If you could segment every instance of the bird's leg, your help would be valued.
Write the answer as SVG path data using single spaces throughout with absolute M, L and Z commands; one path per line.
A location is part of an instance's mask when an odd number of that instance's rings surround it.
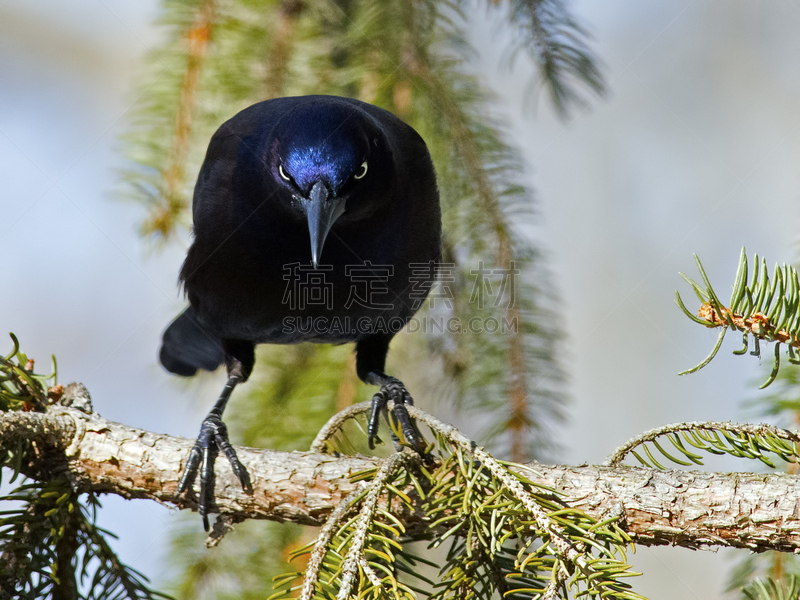
M 235 386 L 244 379 L 240 373 L 232 372 L 229 377 L 220 397 L 202 423 L 199 435 L 191 451 L 178 486 L 178 494 L 183 493 L 193 485 L 199 469 L 200 473 L 200 495 L 198 501 L 198 511 L 202 517 L 205 530 L 209 531 L 208 513 L 213 503 L 214 483 L 214 463 L 220 449 L 228 459 L 245 492 L 252 493 L 252 486 L 248 472 L 239 460 L 234 449 L 229 442 L 227 428 L 222 419 L 222 414 Z
M 405 405 L 413 405 L 413 399 L 402 382 L 396 378 L 386 375 L 384 371 L 385 360 L 392 335 L 371 335 L 356 343 L 356 368 L 359 378 L 366 383 L 379 386 L 379 390 L 373 397 L 368 429 L 368 439 L 370 448 L 374 448 L 374 443 L 378 439 L 379 419 L 381 413 L 386 413 L 389 400 L 393 402 L 392 415 L 399 425 L 408 444 L 419 454 L 424 455 L 426 446 L 422 437 L 408 413 Z
M 368 439 L 370 448 L 374 448 L 374 443 L 377 438 L 379 426 L 379 417 L 382 412 L 386 412 L 388 401 L 393 400 L 392 415 L 400 425 L 403 435 L 411 447 L 420 454 L 424 454 L 426 448 L 421 435 L 406 409 L 406 405 L 413 405 L 413 399 L 402 382 L 381 372 L 369 372 L 366 378 L 368 383 L 380 386 L 380 390 L 373 396 L 372 405 L 368 429 Z

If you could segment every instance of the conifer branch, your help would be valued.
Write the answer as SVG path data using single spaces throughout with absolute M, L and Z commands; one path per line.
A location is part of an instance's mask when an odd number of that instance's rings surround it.
M 448 88 L 436 74 L 427 57 L 417 53 L 411 70 L 423 83 L 449 126 L 456 152 L 463 161 L 472 186 L 490 226 L 496 237 L 495 263 L 507 272 L 514 269 L 515 254 L 512 235 L 507 216 L 503 212 L 496 187 L 492 183 L 485 160 L 482 156 L 467 114 Z M 529 398 L 522 326 L 509 334 L 508 348 L 510 416 L 507 423 L 511 441 L 510 456 L 513 461 L 522 462 L 530 457 L 526 447 L 526 434 L 529 427 Z M 522 323 L 519 306 L 511 301 L 508 311 L 509 322 Z
M 783 473 L 765 474 L 738 473 L 726 474 L 689 471 L 660 471 L 646 468 L 589 466 L 577 467 L 534 464 L 516 467 L 538 486 L 555 489 L 567 505 L 601 521 L 616 513 L 620 524 L 638 545 L 679 545 L 690 548 L 729 546 L 761 551 L 768 550 L 794 551 L 800 548 L 800 520 L 795 509 L 795 498 L 800 497 L 800 477 Z M 63 462 L 78 490 L 117 494 L 126 498 L 145 498 L 183 509 L 195 509 L 195 495 L 179 496 L 176 489 L 180 471 L 194 441 L 132 428 L 69 408 L 55 408 L 46 413 L 26 412 L 0 412 L 0 445 L 5 447 L 16 440 L 27 439 L 62 451 Z M 217 463 L 216 509 L 236 516 L 323 525 L 330 513 L 361 485 L 350 480 L 354 474 L 377 468 L 379 462 L 372 458 L 237 448 L 237 454 L 253 475 L 254 495 L 244 495 L 238 481 L 224 461 Z M 397 515 L 411 534 L 427 528 L 419 514 L 406 510 Z
M 769 578 L 765 580 L 756 580 L 742 590 L 747 600 L 796 600 L 800 595 L 800 578 L 794 575 L 789 575 L 785 580 Z
M 775 265 L 771 280 L 765 260 L 755 256 L 752 277 L 748 278 L 748 263 L 745 249 L 743 247 L 729 304 L 726 306 L 719 300 L 699 259 L 695 254 L 695 260 L 702 279 L 702 285 L 681 272 L 681 276 L 690 284 L 702 304 L 696 317 L 687 308 L 677 291 L 676 302 L 683 312 L 694 322 L 710 328 L 722 328 L 716 343 L 709 355 L 698 365 L 680 373 L 682 375 L 695 372 L 707 365 L 718 353 L 726 333 L 730 328 L 743 333 L 743 347 L 733 354 L 744 355 L 749 348 L 749 337 L 753 338 L 754 348 L 751 354 L 760 357 L 760 341 L 775 342 L 773 370 L 767 380 L 761 385 L 761 389 L 770 385 L 777 377 L 780 367 L 780 354 L 781 344 L 786 344 L 789 363 L 800 364 L 800 358 L 796 353 L 796 348 L 800 347 L 800 279 L 796 270 L 789 265 Z
M 542 83 L 547 87 L 554 106 L 562 117 L 566 116 L 571 106 L 584 104 L 575 84 L 582 84 L 594 94 L 603 95 L 605 88 L 602 74 L 596 60 L 586 42 L 587 34 L 570 13 L 564 0 L 508 0 L 511 24 L 519 29 L 521 35 L 515 50 L 527 49 L 538 66 Z
M 271 46 L 266 56 L 263 99 L 275 98 L 283 95 L 286 85 L 286 80 L 289 73 L 289 64 L 293 49 L 296 25 L 297 20 L 305 8 L 303 0 L 282 0 L 277 11 L 277 15 L 270 15 L 275 22 L 273 29 L 273 38 Z
M 632 453 L 642 465 L 661 469 L 665 468 L 655 459 L 653 451 L 646 444 L 651 443 L 661 455 L 674 463 L 686 466 L 703 465 L 698 451 L 714 454 L 729 454 L 734 456 L 760 460 L 772 468 L 776 467 L 764 453 L 772 453 L 787 462 L 798 463 L 799 433 L 764 424 L 759 425 L 724 422 L 686 422 L 668 425 L 648 431 L 634 438 L 619 448 L 604 461 L 603 465 L 615 467 L 620 466 L 626 457 Z M 670 454 L 659 445 L 658 438 L 667 438 L 677 452 L 688 460 L 683 460 Z M 637 454 L 636 448 L 643 449 L 646 454 L 646 459 Z
M 189 151 L 192 129 L 192 119 L 197 99 L 200 75 L 209 42 L 213 30 L 216 8 L 216 0 L 201 0 L 194 22 L 185 34 L 187 49 L 186 54 L 187 60 L 177 105 L 172 142 L 169 151 L 166 168 L 162 172 L 162 203 L 153 207 L 150 215 L 143 227 L 144 234 L 156 233 L 165 237 L 174 230 L 175 222 L 188 205 L 183 188 L 186 182 L 186 161 Z
M 415 453 L 399 452 L 385 460 L 368 486 L 368 492 L 360 510 L 355 526 L 355 532 L 349 544 L 349 549 L 342 568 L 341 586 L 337 595 L 337 600 L 347 600 L 350 596 L 356 574 L 362 562 L 366 562 L 364 558 L 364 548 L 367 541 L 367 532 L 375 516 L 378 506 L 378 502 L 386 485 L 397 469 L 404 466 L 408 467 L 415 462 L 419 462 L 419 458 Z M 367 563 L 367 571 L 375 574 Z M 371 583 L 375 584 L 370 576 Z M 377 585 L 380 589 L 380 580 Z
M 309 558 L 307 571 L 299 597 L 300 600 L 312 600 L 314 591 L 318 578 L 320 567 L 326 552 L 327 546 L 340 522 L 352 507 L 355 501 L 362 493 L 363 485 L 357 487 L 334 509 L 321 529 Z

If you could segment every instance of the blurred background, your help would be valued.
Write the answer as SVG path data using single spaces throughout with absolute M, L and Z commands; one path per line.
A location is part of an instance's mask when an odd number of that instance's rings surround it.
M 675 421 L 754 419 L 742 403 L 767 393 L 755 389 L 770 368 L 751 357 L 730 356 L 740 340 L 727 340 L 719 357 L 697 374 L 678 378 L 677 373 L 698 363 L 713 346 L 717 334 L 693 325 L 673 304 L 674 289 L 693 299 L 677 272 L 695 275 L 692 253 L 698 254 L 722 296 L 733 279 L 741 246 L 773 263 L 796 260 L 800 150 L 800 36 L 800 6 L 791 2 L 652 1 L 572 2 L 573 13 L 592 35 L 591 47 L 600 59 L 609 92 L 560 119 L 546 94 L 530 90 L 536 69 L 525 54 L 509 66 L 510 27 L 500 11 L 466 3 L 466 33 L 476 52 L 464 68 L 496 93 L 492 113 L 506 124 L 507 140 L 522 152 L 524 181 L 535 193 L 535 217 L 526 227 L 548 272 L 548 301 L 561 328 L 560 363 L 566 377 L 556 401 L 565 405 L 566 419 L 551 433 L 556 461 L 574 464 L 601 462 L 614 448 L 644 430 Z M 193 437 L 223 382 L 220 372 L 186 384 L 167 374 L 155 361 L 162 330 L 184 305 L 175 281 L 191 236 L 180 226 L 165 243 L 143 238 L 141 226 L 146 217 L 142 203 L 121 198 L 120 181 L 130 174 L 130 136 L 137 108 L 161 77 L 146 73 L 169 34 L 156 23 L 162 13 L 159 1 L 0 0 L 0 250 L 1 261 L 0 332 L 16 332 L 25 351 L 43 364 L 55 353 L 61 382 L 82 381 L 91 392 L 95 410 L 107 418 L 154 431 Z M 179 577 L 174 549 L 189 530 L 194 544 L 202 546 L 201 521 L 152 503 L 104 497 L 100 523 L 117 534 L 120 557 L 162 586 L 172 585 Z M 637 590 L 654 600 L 721 598 L 735 560 L 733 553 L 641 548 L 631 560 L 644 575 L 633 582 Z M 477 436 L 475 413 L 417 396 L 417 403 Z M 724 469 L 751 469 L 750 465 L 726 461 Z M 192 561 L 207 551 L 195 546 Z

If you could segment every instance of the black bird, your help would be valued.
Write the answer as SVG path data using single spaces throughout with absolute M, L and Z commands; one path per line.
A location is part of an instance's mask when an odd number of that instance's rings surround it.
M 193 202 L 194 240 L 179 276 L 191 304 L 165 331 L 159 359 L 170 372 L 187 376 L 225 364 L 229 379 L 217 403 L 203 422 L 179 484 L 180 494 L 191 487 L 200 469 L 201 489 L 198 507 L 207 531 L 208 511 L 213 502 L 213 464 L 219 450 L 225 454 L 246 492 L 252 491 L 249 475 L 230 445 L 222 414 L 235 385 L 247 380 L 253 368 L 255 344 L 334 343 L 355 342 L 357 373 L 361 381 L 381 387 L 374 397 L 368 432 L 370 448 L 377 438 L 378 422 L 390 399 L 394 401 L 393 413 L 410 445 L 422 453 L 422 442 L 403 405 L 414 402 L 403 384 L 383 371 L 391 337 L 413 316 L 431 286 L 441 254 L 441 219 L 435 172 L 425 143 L 415 130 L 387 111 L 356 100 L 331 96 L 277 98 L 250 106 L 223 124 L 212 138 L 195 187 Z

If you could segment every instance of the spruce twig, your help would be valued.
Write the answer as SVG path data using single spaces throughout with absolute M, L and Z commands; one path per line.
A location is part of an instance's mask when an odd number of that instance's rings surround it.
M 326 453 L 327 442 L 340 430 L 345 422 L 353 418 L 370 410 L 372 403 L 371 401 L 366 401 L 349 406 L 333 415 L 318 432 L 310 447 L 310 452 Z
M 743 348 L 733 353 L 740 355 L 746 353 L 751 335 L 754 342 L 753 355 L 760 356 L 760 341 L 775 342 L 773 368 L 767 380 L 761 385 L 762 389 L 770 385 L 778 375 L 780 367 L 780 349 L 782 344 L 786 344 L 789 362 L 796 364 L 800 363 L 796 350 L 800 345 L 800 279 L 796 270 L 788 265 L 776 265 L 770 279 L 765 260 L 755 256 L 753 273 L 748 284 L 748 263 L 744 247 L 741 253 L 729 306 L 724 306 L 715 292 L 699 259 L 695 254 L 695 260 L 702 279 L 702 285 L 685 275 L 680 275 L 691 285 L 701 304 L 697 315 L 692 314 L 686 307 L 680 296 L 676 291 L 676 303 L 690 319 L 709 328 L 722 328 L 716 343 L 710 354 L 699 364 L 680 373 L 682 375 L 695 372 L 707 365 L 717 354 L 729 328 L 743 333 Z
M 378 501 L 387 483 L 399 468 L 410 465 L 419 460 L 419 456 L 415 453 L 409 452 L 398 452 L 383 461 L 382 465 L 369 485 L 369 490 L 359 512 L 359 516 L 355 526 L 355 532 L 351 539 L 349 549 L 342 568 L 341 583 L 336 600 L 346 600 L 350 595 L 354 579 L 360 564 L 364 560 L 363 552 L 369 530 L 377 508 Z
M 355 502 L 363 493 L 366 484 L 362 484 L 347 495 L 331 514 L 326 522 L 320 530 L 309 558 L 308 565 L 302 588 L 298 600 L 312 600 L 315 588 L 319 575 L 319 571 L 329 543 L 341 521 L 352 507 Z
M 558 525 L 539 504 L 532 494 L 525 489 L 517 477 L 487 452 L 461 433 L 454 427 L 443 422 L 410 404 L 406 407 L 411 417 L 427 425 L 431 430 L 473 458 L 478 464 L 487 469 L 522 505 L 529 514 L 533 516 L 537 529 L 547 536 L 559 556 L 585 571 L 593 570 L 587 561 L 585 548 L 577 546 L 570 541 L 570 537 L 562 526 Z M 340 415 L 335 415 L 323 428 L 311 448 L 318 451 L 325 443 L 346 420 L 369 410 L 372 403 L 365 402 L 350 407 Z M 382 477 L 388 477 L 384 472 L 389 463 L 385 463 L 381 468 Z M 349 564 L 355 564 L 355 559 L 348 555 Z M 373 489 L 382 490 L 382 486 Z
M 653 464 L 657 468 L 662 468 L 645 444 L 653 443 L 661 454 L 673 462 L 684 465 L 701 464 L 700 457 L 686 446 L 716 454 L 729 454 L 742 457 L 758 459 L 773 467 L 771 462 L 763 455 L 763 451 L 774 453 L 787 462 L 798 462 L 800 438 L 800 433 L 765 424 L 759 425 L 707 421 L 709 422 L 685 422 L 668 425 L 648 431 L 632 439 L 617 449 L 603 462 L 603 466 L 618 467 L 627 456 L 632 454 L 647 467 Z M 670 455 L 656 442 L 659 437 L 667 437 L 676 449 L 692 462 L 685 462 Z M 650 460 L 645 460 L 634 451 L 642 446 Z
M 586 563 L 582 555 L 569 540 L 563 529 L 554 523 L 539 505 L 531 494 L 525 490 L 519 480 L 508 470 L 482 448 L 469 439 L 454 427 L 443 422 L 413 406 L 407 406 L 408 412 L 413 418 L 426 424 L 434 431 L 455 445 L 459 447 L 485 467 L 516 497 L 535 519 L 538 530 L 548 533 L 559 554 L 569 561 L 584 567 Z

